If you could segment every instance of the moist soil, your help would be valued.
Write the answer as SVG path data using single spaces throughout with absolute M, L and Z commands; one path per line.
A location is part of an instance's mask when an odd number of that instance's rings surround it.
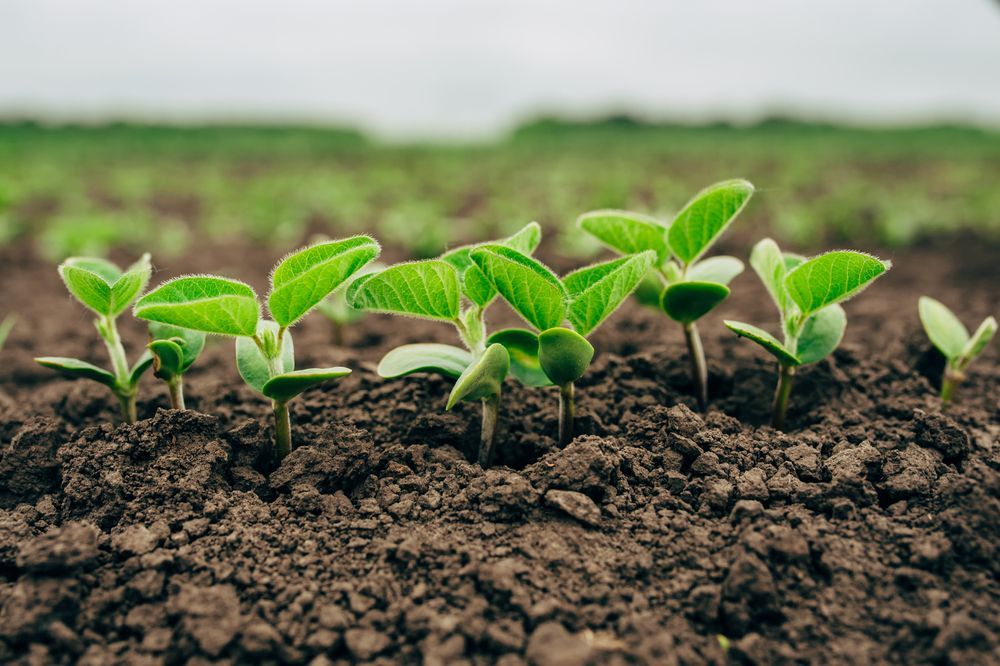
M 85 310 L 67 296 L 53 267 L 22 246 L 0 251 L 5 271 L 0 312 L 17 311 L 20 320 L 0 359 L 0 661 L 8 663 L 311 663 L 577 665 L 589 664 L 1000 663 L 1000 432 L 998 344 L 976 363 L 948 414 L 941 414 L 934 393 L 942 362 L 919 331 L 915 299 L 926 292 L 953 306 L 972 325 L 997 308 L 998 247 L 967 241 L 884 253 L 896 262 L 889 275 L 848 305 L 849 329 L 842 349 L 798 376 L 785 434 L 765 426 L 776 370 L 761 351 L 722 328 L 722 317 L 766 324 L 776 315 L 752 274 L 738 277 L 733 296 L 701 324 L 710 366 L 711 408 L 695 413 L 681 331 L 664 317 L 630 303 L 597 333 L 595 365 L 578 384 L 579 436 L 563 449 L 556 443 L 557 397 L 553 389 L 524 389 L 508 379 L 503 398 L 497 467 L 484 471 L 474 464 L 479 424 L 476 404 L 443 411 L 450 383 L 431 375 L 384 381 L 373 370 L 383 352 L 406 341 L 456 341 L 447 326 L 372 315 L 347 331 L 346 346 L 332 346 L 328 324 L 316 313 L 295 331 L 299 364 L 349 365 L 354 375 L 301 397 L 291 408 L 296 448 L 274 472 L 261 464 L 271 436 L 266 402 L 238 381 L 230 341 L 214 340 L 187 379 L 188 412 L 169 411 L 164 386 L 149 375 L 143 382 L 136 425 L 114 425 L 114 402 L 102 386 L 66 380 L 31 363 L 33 355 L 67 355 L 107 364 Z M 246 279 L 260 289 L 276 254 L 271 249 L 203 247 L 184 260 L 160 263 L 154 282 L 190 271 L 211 271 Z M 144 342 L 140 325 L 123 317 L 123 334 L 133 359 Z M 489 313 L 496 326 L 515 321 L 501 305 Z

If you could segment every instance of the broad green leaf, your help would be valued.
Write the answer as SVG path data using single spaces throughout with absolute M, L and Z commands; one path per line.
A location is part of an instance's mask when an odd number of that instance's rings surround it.
M 154 358 L 149 350 L 144 350 L 131 369 L 129 375 L 129 381 L 131 386 L 136 386 L 144 373 L 153 366 Z
M 657 264 L 663 264 L 669 258 L 670 250 L 667 241 L 667 229 L 664 224 L 652 217 L 626 211 L 612 210 L 598 210 L 581 215 L 577 220 L 577 226 L 602 242 L 606 246 L 623 254 L 637 254 L 647 250 L 653 250 L 657 256 Z
M 552 385 L 551 381 L 541 368 L 538 356 L 538 335 L 531 330 L 517 328 L 499 330 L 488 337 L 487 344 L 501 344 L 507 349 L 510 359 L 510 372 L 522 385 L 534 387 Z
M 328 368 L 312 368 L 289 372 L 278 375 L 270 379 L 263 385 L 261 392 L 267 397 L 279 402 L 287 402 L 308 389 L 328 381 L 341 378 L 351 373 L 351 370 L 345 367 L 332 367 Z
M 776 243 L 771 238 L 765 238 L 754 245 L 751 253 L 749 262 L 769 293 L 783 318 L 788 311 L 788 297 L 784 281 L 788 271 L 785 257 Z
M 538 246 L 541 240 L 542 232 L 540 225 L 534 221 L 527 224 L 521 229 L 499 243 L 525 254 L 532 254 Z
M 384 355 L 377 368 L 377 373 L 384 378 L 395 378 L 422 372 L 434 372 L 453 378 L 458 378 L 472 362 L 473 358 L 472 354 L 466 350 L 451 345 L 432 343 L 402 345 Z
M 251 337 L 245 337 L 241 336 L 236 339 L 236 352 L 237 368 L 241 376 L 247 384 L 259 392 L 263 393 L 263 387 L 271 377 L 267 361 L 263 353 Z M 281 372 L 276 374 L 286 374 L 294 371 L 294 347 L 291 334 L 286 330 L 283 336 L 280 362 Z M 279 327 L 277 323 L 267 320 L 261 320 L 258 327 L 257 338 L 266 342 L 276 340 Z
M 110 285 L 114 283 L 122 274 L 122 270 L 114 263 L 105 259 L 96 257 L 71 257 L 65 260 L 63 264 L 87 270 L 98 275 Z
M 378 256 L 381 249 L 375 240 L 367 236 L 356 236 L 344 240 L 321 242 L 290 254 L 278 263 L 271 277 L 271 291 L 268 298 L 268 307 L 272 317 L 279 325 L 288 327 L 294 324 L 359 270 Z
M 480 357 L 468 366 L 456 382 L 451 392 L 445 410 L 449 410 L 460 401 L 471 401 L 501 394 L 503 381 L 509 371 L 509 358 L 507 350 L 500 344 L 491 344 Z
M 696 321 L 713 309 L 728 297 L 730 291 L 727 286 L 713 282 L 702 282 L 686 281 L 668 285 L 662 294 L 661 307 L 670 318 L 681 323 L 686 324 Z
M 369 311 L 399 314 L 435 320 L 454 321 L 460 314 L 460 287 L 458 273 L 452 265 L 442 260 L 424 260 L 398 264 L 376 273 L 358 278 L 348 287 L 347 298 L 352 307 Z
M 656 261 L 656 253 L 651 250 L 638 254 L 597 264 L 577 270 L 565 276 L 563 282 L 570 296 L 568 311 L 568 317 L 575 330 L 584 336 L 592 331 L 617 309 L 621 304 L 636 288 Z
M 466 245 L 449 251 L 442 255 L 441 259 L 453 265 L 459 273 L 462 292 L 471 301 L 483 309 L 497 297 L 497 291 L 478 267 L 472 261 L 469 254 L 477 245 Z M 517 250 L 525 255 L 530 254 L 535 250 L 541 239 L 541 229 L 537 222 L 531 222 L 513 235 L 495 243 Z
M 143 255 L 141 259 L 128 268 L 111 286 L 110 305 L 109 316 L 116 317 L 126 310 L 146 287 L 151 275 L 151 266 L 149 262 L 149 253 Z
M 182 367 L 184 354 L 182 346 L 177 342 L 184 343 L 179 337 L 174 339 L 158 339 L 151 342 L 147 345 L 154 358 L 154 373 L 156 377 L 168 381 L 183 373 Z
M 179 373 L 183 374 L 193 365 L 204 348 L 206 341 L 206 335 L 202 332 L 150 321 L 149 328 L 150 334 L 154 340 L 173 340 L 180 347 L 182 352 L 180 360 Z M 152 345 L 148 346 L 153 349 Z
M 110 314 L 112 301 L 111 286 L 102 276 L 89 270 L 65 263 L 58 267 L 60 275 L 70 293 L 82 304 L 100 316 L 106 316 Z
M 743 262 L 734 257 L 722 255 L 709 258 L 699 261 L 689 268 L 687 275 L 687 280 L 695 282 L 713 282 L 727 286 L 734 278 L 743 272 L 744 268 Z
M 754 192 L 754 186 L 746 180 L 735 179 L 717 183 L 701 191 L 682 209 L 670 226 L 668 234 L 668 243 L 674 255 L 688 266 L 699 258 L 732 222 L 742 210 Z
M 968 331 L 962 322 L 944 304 L 937 300 L 926 296 L 920 296 L 918 303 L 919 316 L 925 331 L 933 344 L 949 361 L 959 357 L 970 340 Z
M 749 339 L 762 347 L 769 353 L 776 357 L 780 364 L 787 366 L 796 366 L 801 365 L 800 359 L 785 348 L 783 344 L 768 332 L 755 326 L 741 322 L 726 320 L 724 325 L 739 336 Z
M 642 305 L 659 309 L 661 300 L 661 295 L 664 289 L 664 283 L 658 272 L 651 270 L 644 277 L 637 287 L 633 295 L 638 302 Z
M 553 383 L 561 386 L 575 381 L 585 374 L 593 358 L 594 348 L 583 336 L 570 329 L 558 327 L 546 330 L 539 334 L 539 361 L 543 370 Z
M 36 357 L 35 361 L 44 367 L 55 370 L 68 377 L 89 379 L 100 383 L 112 389 L 116 389 L 116 381 L 113 374 L 90 363 L 73 358 L 61 357 Z
M 824 308 L 816 312 L 807 319 L 799 336 L 796 347 L 795 355 L 803 365 L 818 362 L 833 352 L 839 346 L 845 331 L 847 322 L 846 313 L 838 303 Z
M 513 249 L 500 245 L 485 245 L 474 249 L 470 255 L 471 259 L 483 272 L 487 278 L 517 313 L 537 329 L 542 330 L 560 325 L 566 316 L 566 291 L 562 283 L 554 273 L 539 262 Z
M 260 314 L 260 308 L 253 290 L 242 282 L 214 276 L 188 276 L 174 279 L 164 283 L 138 300 L 134 308 L 136 318 L 214 334 L 234 336 L 251 336 L 256 332 Z
M 853 251 L 831 251 L 810 259 L 799 265 L 787 274 L 784 284 L 790 298 L 799 308 L 802 315 L 806 316 L 826 306 L 846 300 L 856 295 L 891 267 L 891 262 L 880 260 L 864 253 Z
M 985 319 L 972 335 L 969 341 L 963 350 L 961 356 L 966 366 L 978 356 L 979 356 L 992 339 L 996 333 L 998 328 L 997 320 L 991 316 Z

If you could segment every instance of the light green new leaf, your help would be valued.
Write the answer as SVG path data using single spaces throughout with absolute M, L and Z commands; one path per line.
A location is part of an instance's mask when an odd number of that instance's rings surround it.
M 668 234 L 668 242 L 673 254 L 688 266 L 699 258 L 732 222 L 745 206 L 754 192 L 754 186 L 746 180 L 735 179 L 717 183 L 701 191 L 682 209 L 670 226 Z
M 880 260 L 864 253 L 853 251 L 834 251 L 825 253 L 801 263 L 787 274 L 784 283 L 789 296 L 799 308 L 802 315 L 806 316 L 826 306 L 846 300 L 856 295 L 891 267 L 891 262 Z
M 989 315 L 981 324 L 973 334 L 962 352 L 961 356 L 966 366 L 982 352 L 992 339 L 997 332 L 998 326 L 997 320 L 993 317 Z
M 668 285 L 661 295 L 661 308 L 671 319 L 684 324 L 693 323 L 713 309 L 728 297 L 730 290 L 727 286 L 714 282 L 700 282 L 686 281 Z
M 112 389 L 116 389 L 116 381 L 113 374 L 105 370 L 87 362 L 72 358 L 62 357 L 38 357 L 34 359 L 41 366 L 55 370 L 70 378 L 84 378 L 98 382 Z
M 453 265 L 459 274 L 462 291 L 468 299 L 483 309 L 494 300 L 498 293 L 483 273 L 472 261 L 469 255 L 476 245 L 466 245 L 449 251 L 442 255 L 441 259 Z M 532 253 L 537 247 L 541 239 L 541 229 L 537 222 L 531 222 L 514 234 L 496 243 L 509 247 L 527 255 Z
M 108 314 L 112 317 L 116 317 L 126 310 L 146 287 L 151 274 L 150 256 L 147 252 L 111 285 L 110 301 Z
M 328 368 L 312 368 L 289 372 L 278 375 L 270 379 L 262 386 L 261 391 L 265 396 L 279 402 L 287 402 L 308 389 L 328 381 L 341 378 L 351 373 L 351 370 L 345 367 L 332 367 Z
M 293 325 L 354 274 L 378 256 L 381 249 L 375 240 L 367 236 L 357 236 L 343 240 L 321 242 L 290 254 L 278 263 L 271 276 L 271 290 L 268 300 L 268 306 L 273 320 L 285 327 Z
M 577 380 L 585 374 L 593 358 L 594 348 L 585 338 L 573 330 L 557 327 L 541 332 L 538 337 L 539 345 L 538 355 L 541 368 L 554 384 L 561 386 Z
M 89 271 L 98 275 L 110 285 L 114 283 L 122 274 L 122 270 L 114 263 L 105 259 L 96 257 L 69 257 L 62 264 Z
M 253 290 L 242 282 L 214 276 L 188 276 L 174 279 L 164 283 L 138 300 L 133 310 L 136 318 L 214 334 L 234 336 L 251 336 L 256 332 L 260 314 L 260 308 Z
M 806 320 L 797 342 L 795 355 L 803 365 L 817 362 L 825 358 L 837 348 L 843 338 L 847 322 L 846 314 L 841 305 L 835 304 L 822 309 L 816 312 Z
M 689 268 L 686 278 L 690 281 L 701 282 L 712 282 L 724 285 L 728 285 L 734 278 L 743 272 L 744 268 L 743 262 L 735 257 L 722 255 L 708 258 L 698 262 Z
M 636 254 L 648 250 L 654 251 L 657 256 L 657 264 L 663 264 L 669 258 L 670 250 L 667 241 L 667 229 L 664 224 L 652 217 L 626 211 L 612 210 L 598 210 L 581 215 L 577 220 L 577 226 L 599 240 L 605 245 L 623 254 Z
M 378 364 L 377 373 L 384 378 L 395 378 L 422 372 L 435 372 L 451 378 L 458 378 L 472 362 L 473 356 L 469 351 L 451 345 L 432 343 L 402 345 L 387 353 Z
M 518 328 L 511 328 L 498 331 L 488 337 L 487 344 L 501 344 L 507 349 L 510 359 L 510 373 L 523 385 L 533 387 L 547 386 L 553 383 L 542 370 L 538 356 L 538 335 L 530 330 Z
M 926 333 L 933 344 L 948 360 L 958 358 L 962 353 L 970 339 L 968 331 L 962 322 L 955 316 L 951 310 L 938 300 L 925 296 L 920 296 L 918 303 L 919 316 Z
M 784 282 L 787 272 L 785 257 L 776 243 L 771 238 L 765 238 L 754 245 L 751 253 L 749 262 L 769 293 L 783 317 L 788 311 L 788 297 Z
M 656 261 L 658 255 L 653 251 L 646 251 L 641 253 L 597 264 L 577 270 L 565 276 L 563 281 L 570 298 L 568 310 L 568 317 L 576 331 L 583 335 L 589 334 L 617 309 L 621 304 L 636 288 Z
M 394 265 L 382 271 L 358 278 L 348 287 L 347 298 L 352 307 L 370 311 L 400 314 L 435 320 L 453 321 L 459 316 L 460 300 L 460 287 L 458 273 L 452 265 L 442 260 L 422 260 Z
M 451 392 L 445 410 L 449 410 L 460 401 L 471 401 L 501 394 L 503 381 L 509 371 L 509 358 L 507 350 L 501 344 L 491 344 L 481 356 L 468 366 L 456 382 Z
M 251 337 L 238 337 L 236 341 L 236 354 L 237 368 L 244 381 L 250 386 L 259 392 L 263 392 L 263 387 L 271 377 L 266 357 Z M 294 348 L 291 333 L 286 330 L 283 337 L 281 352 L 281 374 L 289 373 L 294 371 Z M 257 338 L 264 340 L 269 336 L 273 339 L 277 335 L 279 328 L 277 323 L 267 320 L 261 320 L 258 325 Z
M 529 323 L 540 330 L 560 325 L 566 316 L 566 291 L 562 283 L 552 271 L 537 261 L 511 248 L 496 244 L 480 246 L 471 252 L 470 257 L 488 279 L 515 311 Z
M 102 276 L 89 270 L 67 263 L 59 266 L 58 270 L 69 292 L 82 304 L 100 316 L 110 315 L 112 298 L 110 285 Z
M 524 227 L 499 243 L 527 255 L 532 254 L 538 246 L 541 240 L 542 232 L 540 225 L 533 221 L 524 226 Z
M 202 332 L 150 321 L 149 331 L 154 341 L 170 341 L 176 344 L 181 351 L 177 368 L 178 374 L 183 374 L 193 365 L 204 348 L 206 341 L 206 335 Z M 156 353 L 152 342 L 148 347 Z
M 726 320 L 724 325 L 739 336 L 746 338 L 756 343 L 778 359 L 779 363 L 786 366 L 796 366 L 801 365 L 801 360 L 785 348 L 782 343 L 769 333 L 755 326 L 741 322 Z

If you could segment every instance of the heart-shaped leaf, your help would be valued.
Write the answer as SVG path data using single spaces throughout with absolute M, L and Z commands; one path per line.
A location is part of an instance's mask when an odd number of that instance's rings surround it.
M 150 321 L 149 328 L 150 334 L 154 341 L 173 341 L 181 350 L 180 362 L 177 368 L 178 374 L 183 374 L 193 365 L 204 348 L 206 341 L 206 334 L 202 332 Z M 152 344 L 148 346 L 155 354 L 155 351 Z
M 470 257 L 490 282 L 518 314 L 537 329 L 542 330 L 561 324 L 566 315 L 566 292 L 562 283 L 552 271 L 539 262 L 511 248 L 496 244 L 477 247 L 470 253 Z
M 784 284 L 790 298 L 799 308 L 802 315 L 806 316 L 826 306 L 846 300 L 856 295 L 891 267 L 891 262 L 883 261 L 864 253 L 853 251 L 834 251 L 825 253 L 801 263 L 787 274 Z
M 612 210 L 598 210 L 581 215 L 577 221 L 577 226 L 602 242 L 606 246 L 623 254 L 637 254 L 650 249 L 657 254 L 657 265 L 663 264 L 669 258 L 670 250 L 667 241 L 667 228 L 664 224 L 652 217 L 626 211 Z
M 949 360 L 959 357 L 969 342 L 970 336 L 964 324 L 941 302 L 926 296 L 920 296 L 918 303 L 919 316 L 928 337 L 936 348 Z
M 442 260 L 422 260 L 394 265 L 382 271 L 358 278 L 348 286 L 347 298 L 352 307 L 375 312 L 385 312 L 435 320 L 453 321 L 458 318 L 460 310 L 460 287 L 458 273 L 452 265 Z
M 687 273 L 687 280 L 697 282 L 713 282 L 727 286 L 734 278 L 743 272 L 744 266 L 742 261 L 734 257 L 721 255 L 699 261 L 690 267 Z
M 236 354 L 237 368 L 244 382 L 259 392 L 263 393 L 263 387 L 271 378 L 268 362 L 263 353 L 251 337 L 238 337 L 236 341 Z M 286 330 L 283 336 L 282 343 L 280 364 L 282 372 L 276 374 L 286 374 L 294 371 L 294 347 L 291 334 Z M 257 332 L 257 338 L 263 340 L 275 340 L 279 330 L 279 325 L 275 322 L 267 320 L 260 320 Z
M 989 315 L 981 324 L 972 335 L 961 354 L 961 358 L 963 362 L 963 366 L 967 366 L 974 359 L 979 356 L 995 335 L 998 328 L 997 320 L 993 317 Z
M 538 355 L 540 364 L 543 370 L 553 383 L 561 386 L 575 381 L 585 374 L 593 358 L 594 348 L 584 337 L 572 330 L 560 327 L 548 329 L 538 335 L 539 347 Z
M 818 362 L 833 352 L 839 345 L 845 332 L 847 321 L 846 314 L 840 304 L 835 304 L 822 309 L 816 312 L 806 320 L 797 342 L 795 355 L 803 365 Z
M 289 372 L 272 377 L 263 385 L 261 392 L 267 397 L 278 402 L 287 402 L 308 389 L 328 381 L 340 378 L 350 374 L 351 370 L 345 367 L 331 367 L 329 368 L 312 368 Z
M 438 373 L 448 377 L 458 378 L 472 362 L 473 358 L 472 354 L 466 350 L 451 345 L 431 343 L 402 345 L 387 353 L 378 364 L 377 373 L 384 378 L 395 378 L 421 372 Z
M 701 191 L 684 207 L 671 224 L 668 233 L 668 243 L 674 255 L 687 265 L 692 264 L 707 250 L 743 209 L 754 192 L 754 186 L 746 180 L 736 179 L 717 183 Z
M 93 380 L 115 390 L 117 385 L 113 374 L 90 363 L 73 358 L 61 357 L 38 357 L 33 359 L 40 365 L 57 371 L 70 378 L 81 378 Z
M 769 333 L 755 326 L 741 322 L 727 320 L 723 322 L 725 326 L 741 337 L 746 338 L 758 344 L 777 359 L 783 366 L 796 366 L 801 365 L 801 360 L 784 347 L 782 343 Z
M 684 324 L 692 323 L 713 309 L 728 297 L 730 291 L 727 286 L 713 282 L 699 282 L 688 281 L 671 284 L 667 286 L 662 295 L 661 306 L 664 312 L 674 320 Z
M 480 357 L 468 366 L 456 382 L 451 392 L 445 410 L 449 410 L 460 401 L 471 401 L 501 394 L 503 381 L 509 371 L 509 359 L 507 350 L 501 344 L 491 344 Z
M 186 276 L 167 281 L 138 300 L 134 308 L 136 318 L 209 333 L 232 336 L 252 336 L 256 332 L 260 314 L 260 308 L 253 290 L 242 282 L 214 276 Z
M 656 261 L 656 252 L 646 251 L 641 253 L 589 266 L 568 274 L 563 281 L 570 298 L 568 312 L 568 317 L 575 330 L 582 335 L 587 335 L 613 313 L 636 288 Z
M 488 337 L 487 344 L 501 344 L 507 349 L 510 359 L 510 373 L 523 385 L 533 387 L 547 386 L 553 384 L 541 367 L 538 357 L 538 335 L 531 330 L 516 328 L 499 330 Z

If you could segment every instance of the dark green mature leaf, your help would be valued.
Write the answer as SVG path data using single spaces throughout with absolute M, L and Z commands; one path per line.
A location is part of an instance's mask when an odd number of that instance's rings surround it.
M 256 332 L 260 314 L 260 308 L 253 290 L 242 282 L 214 276 L 188 276 L 174 279 L 164 283 L 138 300 L 134 308 L 136 318 L 214 334 L 234 336 L 252 336 Z
M 667 241 L 667 227 L 661 222 L 652 217 L 626 211 L 614 210 L 598 210 L 581 215 L 577 220 L 577 226 L 593 236 L 612 249 L 624 254 L 637 254 L 650 249 L 656 253 L 658 265 L 664 263 L 669 258 L 670 250 Z
M 425 260 L 398 264 L 376 273 L 358 278 L 348 287 L 347 300 L 355 308 L 371 311 L 391 313 L 436 320 L 453 321 L 458 318 L 460 311 L 460 287 L 458 273 L 452 265 L 442 260 Z
M 937 300 L 926 296 L 920 296 L 918 303 L 919 316 L 928 337 L 936 348 L 943 354 L 946 359 L 950 360 L 960 357 L 970 339 L 969 332 L 961 321 L 944 304 Z
M 266 357 L 251 337 L 238 337 L 236 341 L 236 354 L 237 368 L 241 376 L 247 384 L 259 392 L 263 393 L 263 388 L 271 376 Z M 294 347 L 290 331 L 285 331 L 282 342 L 280 367 L 282 372 L 277 374 L 286 374 L 294 371 Z M 263 320 L 258 323 L 257 338 L 263 340 L 268 336 L 276 336 L 280 326 L 275 322 L 267 320 Z
M 845 331 L 847 322 L 846 313 L 838 303 L 819 310 L 807 319 L 799 336 L 796 348 L 796 356 L 803 365 L 818 362 L 832 353 L 839 346 Z
M 826 306 L 846 300 L 856 295 L 891 267 L 891 262 L 883 261 L 864 253 L 853 251 L 834 251 L 825 253 L 801 263 L 787 274 L 784 284 L 790 298 L 799 308 L 802 315 L 806 316 Z
M 473 356 L 469 351 L 451 345 L 431 343 L 404 345 L 393 349 L 384 356 L 377 367 L 377 373 L 384 378 L 395 378 L 421 372 L 438 373 L 448 377 L 458 378 L 472 362 Z
M 62 357 L 38 357 L 33 359 L 40 365 L 57 371 L 70 378 L 83 378 L 92 380 L 102 384 L 112 389 L 116 389 L 116 380 L 114 374 L 87 362 L 72 358 Z
M 539 334 L 539 361 L 543 370 L 553 383 L 561 386 L 577 380 L 586 373 L 594 354 L 594 348 L 584 337 L 572 330 L 559 327 L 546 330 Z
M 470 257 L 514 310 L 530 324 L 540 330 L 560 325 L 566 316 L 566 291 L 562 283 L 552 271 L 536 260 L 508 247 L 496 244 L 480 246 L 471 252 Z
M 787 313 L 789 300 L 785 285 L 785 278 L 787 274 L 786 262 L 785 258 L 777 244 L 771 238 L 765 238 L 754 245 L 750 257 L 750 263 L 772 298 L 783 317 Z
M 728 297 L 730 291 L 727 286 L 713 282 L 702 282 L 686 281 L 668 285 L 661 295 L 661 307 L 673 320 L 686 324 L 696 321 L 713 309 Z
M 331 367 L 329 368 L 312 368 L 289 372 L 272 377 L 262 386 L 261 391 L 265 396 L 279 402 L 287 402 L 306 390 L 328 381 L 344 377 L 353 371 L 345 367 Z
M 689 265 L 698 259 L 733 221 L 746 205 L 754 191 L 753 185 L 746 180 L 736 179 L 717 183 L 701 191 L 678 214 L 669 228 L 668 241 L 673 254 L 683 262 Z
M 165 340 L 177 343 L 181 351 L 177 373 L 182 374 L 192 366 L 204 348 L 206 341 L 206 334 L 202 332 L 150 321 L 149 328 L 150 334 L 155 341 Z M 152 344 L 148 347 L 155 352 Z
M 768 332 L 755 326 L 741 322 L 726 320 L 724 325 L 738 335 L 756 343 L 778 359 L 779 363 L 786 366 L 796 366 L 801 365 L 800 359 L 785 348 L 783 344 Z
M 962 352 L 961 357 L 963 361 L 963 365 L 966 366 L 978 356 L 979 356 L 995 335 L 998 329 L 997 319 L 989 315 L 981 324 L 972 335 Z
M 507 350 L 501 344 L 491 344 L 479 358 L 469 365 L 456 382 L 451 392 L 445 410 L 449 410 L 460 401 L 471 401 L 501 394 L 502 385 L 509 369 L 509 358 Z
M 570 273 L 562 280 L 570 296 L 568 316 L 576 331 L 583 335 L 587 335 L 603 322 L 609 315 L 613 313 L 636 288 L 656 261 L 657 257 L 655 251 L 646 251 L 642 253 L 589 266 Z
M 285 327 L 293 325 L 354 274 L 378 256 L 380 248 L 376 240 L 363 235 L 336 241 L 321 242 L 292 253 L 279 262 L 271 276 L 271 290 L 268 300 L 268 306 L 273 320 Z
M 720 255 L 699 261 L 689 268 L 685 279 L 695 282 L 713 282 L 727 286 L 734 278 L 744 271 L 744 263 L 735 257 Z
M 538 356 L 538 335 L 530 330 L 518 328 L 511 328 L 498 331 L 488 337 L 487 344 L 501 344 L 507 349 L 510 359 L 510 373 L 523 385 L 533 387 L 547 386 L 553 384 L 541 368 Z

